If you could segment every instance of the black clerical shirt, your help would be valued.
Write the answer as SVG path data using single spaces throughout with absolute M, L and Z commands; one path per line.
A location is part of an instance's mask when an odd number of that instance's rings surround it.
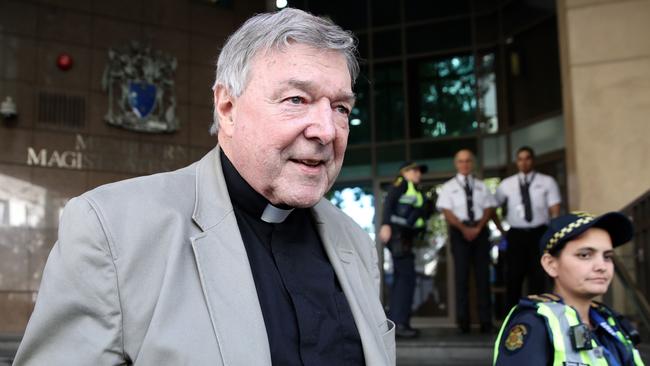
M 273 365 L 291 366 L 296 365 L 364 365 L 364 358 L 360 338 L 351 311 L 317 233 L 309 209 L 294 209 L 282 223 L 272 224 L 262 221 L 261 216 L 269 202 L 252 188 L 239 174 L 222 151 L 221 160 L 225 179 L 240 231 L 248 256 L 267 332 Z

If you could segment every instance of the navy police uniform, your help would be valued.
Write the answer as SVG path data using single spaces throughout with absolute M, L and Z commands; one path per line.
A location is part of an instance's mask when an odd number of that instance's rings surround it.
M 498 366 L 520 365 L 537 366 L 638 366 L 644 365 L 635 347 L 640 341 L 638 333 L 626 319 L 603 304 L 592 301 L 587 322 L 583 323 L 576 309 L 564 303 L 561 297 L 553 294 L 532 295 L 522 299 L 510 312 L 503 325 L 495 343 L 493 365 Z M 634 231 L 632 224 L 623 214 L 611 212 L 598 217 L 584 213 L 574 213 L 561 216 L 552 220 L 540 241 L 540 249 L 553 255 L 557 254 L 566 243 L 593 227 L 604 229 L 609 233 L 613 247 L 624 244 L 632 238 Z
M 392 255 L 394 267 L 394 277 L 391 289 L 389 310 L 388 317 L 397 325 L 396 336 L 401 337 L 412 337 L 417 336 L 418 332 L 410 327 L 411 310 L 416 283 L 415 258 L 412 248 L 416 237 L 425 230 L 425 218 L 430 215 L 431 208 L 413 182 L 410 182 L 400 175 L 396 180 L 386 196 L 382 225 L 391 225 L 391 237 L 387 245 Z M 418 169 L 424 174 L 427 170 L 426 165 L 419 165 L 413 162 L 406 162 L 401 166 L 400 171 L 407 169 Z
M 494 352 L 494 366 L 501 366 L 547 366 L 556 365 L 555 356 L 560 356 L 554 346 L 554 338 L 551 323 L 545 316 L 540 314 L 538 308 L 540 304 L 559 304 L 566 307 L 559 296 L 552 294 L 530 295 L 522 299 L 519 303 L 511 312 L 497 339 Z M 638 353 L 634 348 L 634 342 L 638 341 L 638 334 L 624 318 L 601 303 L 593 302 L 590 311 L 590 322 L 596 326 L 590 330 L 590 335 L 595 344 L 575 345 L 576 341 L 569 339 L 572 348 L 578 346 L 582 348 L 591 346 L 600 362 L 591 365 L 582 356 L 575 366 L 597 365 L 620 366 L 634 366 L 643 365 Z M 571 337 L 570 332 L 562 331 L 565 337 Z M 565 361 L 559 361 L 561 366 Z M 620 339 L 620 334 L 625 339 Z

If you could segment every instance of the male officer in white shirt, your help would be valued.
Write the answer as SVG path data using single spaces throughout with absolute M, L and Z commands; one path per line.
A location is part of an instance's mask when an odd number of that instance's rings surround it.
M 488 333 L 492 331 L 492 323 L 489 278 L 489 258 L 490 244 L 488 240 L 489 232 L 486 225 L 492 216 L 496 201 L 483 182 L 472 175 L 474 157 L 471 151 L 464 149 L 456 153 L 454 163 L 458 173 L 443 185 L 437 200 L 436 206 L 444 215 L 449 227 L 449 233 L 455 269 L 457 323 L 461 333 L 468 333 L 470 328 L 469 295 L 469 279 L 470 265 L 474 267 L 474 272 L 476 281 L 479 319 L 482 333 Z
M 509 224 L 510 228 L 506 235 L 508 245 L 505 258 L 506 270 L 506 308 L 508 309 L 517 304 L 522 294 L 523 278 L 528 277 L 528 294 L 544 293 L 544 275 L 539 261 L 540 255 L 538 242 L 545 231 L 550 219 L 558 216 L 560 212 L 561 197 L 556 181 L 550 176 L 534 171 L 534 161 L 535 155 L 533 149 L 524 145 L 517 150 L 516 159 L 518 173 L 503 180 L 499 186 L 496 195 L 499 205 L 505 205 L 507 213 L 506 220 Z

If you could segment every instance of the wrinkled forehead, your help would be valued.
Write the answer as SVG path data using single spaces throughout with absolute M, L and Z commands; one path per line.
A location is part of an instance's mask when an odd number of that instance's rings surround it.
M 320 56 L 331 55 L 339 56 L 343 61 L 345 65 L 345 71 L 350 80 L 350 89 L 352 89 L 354 81 L 348 58 L 345 52 L 341 50 L 325 48 L 321 48 L 305 43 L 301 43 L 290 40 L 284 44 L 283 42 L 265 47 L 254 52 L 250 57 L 248 64 L 247 77 L 247 81 L 249 81 L 253 70 L 265 64 L 268 65 L 275 63 L 278 55 L 284 55 L 293 51 L 300 50 L 304 50 L 315 55 L 314 61 L 319 62 L 323 58 Z

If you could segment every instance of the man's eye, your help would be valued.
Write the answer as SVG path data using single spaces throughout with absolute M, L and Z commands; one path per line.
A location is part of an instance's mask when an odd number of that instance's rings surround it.
M 348 115 L 350 114 L 350 110 L 344 106 L 337 106 L 336 109 L 337 111 L 346 115 Z
M 302 104 L 305 102 L 304 98 L 296 96 L 294 96 L 287 99 L 291 104 Z

